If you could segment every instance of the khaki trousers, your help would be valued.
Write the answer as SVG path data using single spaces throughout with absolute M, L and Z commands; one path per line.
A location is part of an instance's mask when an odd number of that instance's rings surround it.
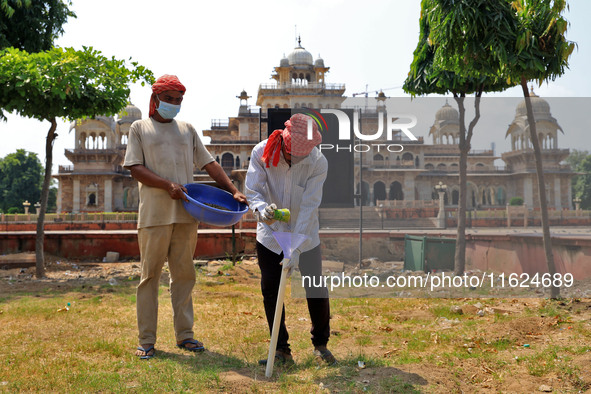
M 141 278 L 137 290 L 137 319 L 140 345 L 155 344 L 156 340 L 158 309 L 158 294 L 160 278 L 163 265 L 167 258 L 170 274 L 170 290 L 173 312 L 174 328 L 177 342 L 194 337 L 193 327 L 194 319 L 192 297 L 192 292 L 196 279 L 193 257 L 197 241 L 197 223 L 177 223 L 169 225 L 148 227 L 138 229 L 138 236 L 141 258 Z

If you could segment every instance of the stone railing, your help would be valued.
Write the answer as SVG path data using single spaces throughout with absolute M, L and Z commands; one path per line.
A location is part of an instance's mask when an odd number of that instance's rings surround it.
M 136 212 L 110 212 L 106 213 L 102 212 L 83 212 L 81 213 L 47 213 L 45 216 L 45 222 L 48 223 L 53 222 L 57 223 L 64 222 L 124 222 L 137 221 L 138 213 Z M 38 215 L 32 213 L 26 214 L 4 214 L 0 214 L 0 223 L 22 223 L 37 222 Z

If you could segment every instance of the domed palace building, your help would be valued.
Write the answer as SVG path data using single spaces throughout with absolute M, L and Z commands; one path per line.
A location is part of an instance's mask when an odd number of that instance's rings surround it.
M 449 206 L 457 206 L 459 198 L 459 112 L 446 102 L 436 113 L 428 134 L 432 139 L 432 144 L 425 144 L 422 137 L 413 142 L 404 141 L 404 150 L 399 153 L 379 152 L 372 155 L 366 154 L 363 160 L 362 192 L 364 205 L 377 205 L 382 202 L 388 205 L 421 206 L 415 202 L 434 200 L 439 198 L 435 187 L 440 182 L 446 185 L 445 204 Z M 534 154 L 529 137 L 529 129 L 524 99 L 516 108 L 515 116 L 506 133 L 506 138 L 511 138 L 511 151 L 496 157 L 493 150 L 470 150 L 467 160 L 467 205 L 469 209 L 485 209 L 505 206 L 512 197 L 520 196 L 530 209 L 539 205 Z M 546 185 L 546 192 L 549 209 L 568 209 L 572 206 L 571 179 L 575 174 L 567 164 L 561 164 L 569 155 L 569 149 L 559 149 L 557 141 L 558 130 L 562 130 L 556 119 L 552 117 L 548 103 L 531 91 L 531 97 L 542 154 Z M 494 163 L 499 158 L 505 162 L 505 167 L 496 167 Z
M 131 177 L 130 172 L 122 167 L 130 127 L 133 122 L 142 118 L 142 113 L 136 106 L 129 104 L 117 117 L 117 121 L 112 117 L 100 116 L 95 118 L 76 121 L 71 124 L 70 131 L 75 130 L 75 144 L 74 149 L 65 149 L 65 155 L 74 164 L 67 166 L 59 166 L 58 174 L 53 175 L 59 182 L 57 201 L 57 212 L 104 212 L 137 211 L 139 200 L 138 186 L 137 181 Z
M 237 97 L 240 102 L 237 115 L 223 120 L 212 120 L 210 129 L 202 131 L 204 136 L 212 138 L 207 148 L 239 188 L 242 189 L 252 149 L 261 140 L 267 137 L 267 117 L 269 109 L 328 108 L 341 108 L 346 98 L 344 84 L 330 84 L 325 81 L 329 69 L 320 56 L 315 59 L 298 41 L 297 46 L 275 66 L 269 83 L 260 84 L 256 98 L 256 106 L 250 107 L 247 101 L 252 97 L 244 90 Z M 355 193 L 361 194 L 361 204 L 373 206 L 381 204 L 410 207 L 425 206 L 438 198 L 435 186 L 440 182 L 446 183 L 445 204 L 456 207 L 459 199 L 459 113 L 447 102 L 435 113 L 432 126 L 423 132 L 433 139 L 428 145 L 421 136 L 417 141 L 404 141 L 404 151 L 392 152 L 385 150 L 364 154 L 362 167 L 356 154 L 354 160 Z M 59 167 L 59 172 L 53 176 L 59 180 L 57 212 L 89 212 L 136 211 L 138 206 L 137 182 L 122 167 L 129 128 L 132 122 L 142 118 L 141 111 L 130 103 L 116 118 L 100 117 L 74 122 L 71 127 L 75 132 L 75 149 L 66 149 L 66 155 L 73 165 Z M 531 145 L 524 100 L 516 108 L 515 116 L 506 133 L 511 142 L 511 150 L 497 157 L 493 150 L 471 151 L 468 156 L 468 208 L 486 209 L 505 206 L 512 197 L 521 196 L 529 207 L 538 207 L 535 162 Z M 571 179 L 575 174 L 568 165 L 560 164 L 569 156 L 569 149 L 558 149 L 558 131 L 562 132 L 560 125 L 552 116 L 548 102 L 532 93 L 532 100 L 542 152 L 549 208 L 559 209 L 571 208 Z M 193 178 L 197 182 L 212 181 L 205 172 L 196 171 Z M 366 113 L 363 118 L 367 125 L 377 121 L 377 112 Z M 504 168 L 495 167 L 494 162 L 500 158 L 506 163 Z M 380 92 L 377 106 L 382 105 L 386 97 Z M 358 182 L 361 168 L 362 182 Z

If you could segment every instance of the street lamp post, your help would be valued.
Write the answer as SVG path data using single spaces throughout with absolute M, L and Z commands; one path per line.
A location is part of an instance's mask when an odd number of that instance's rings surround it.
M 439 210 L 437 218 L 438 220 L 438 227 L 441 228 L 446 228 L 445 208 L 444 205 L 444 198 L 447 187 L 448 186 L 444 184 L 440 181 L 436 186 L 435 184 L 435 189 L 437 190 L 439 197 Z
M 29 208 L 31 204 L 31 203 L 27 202 L 29 201 L 27 200 L 22 204 L 24 208 L 24 210 L 25 212 L 23 213 L 28 214 L 29 212 Z

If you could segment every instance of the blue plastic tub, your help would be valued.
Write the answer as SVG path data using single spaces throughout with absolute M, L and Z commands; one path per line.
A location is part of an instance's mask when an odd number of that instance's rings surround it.
M 189 202 L 183 201 L 184 208 L 198 221 L 217 226 L 230 226 L 238 222 L 243 215 L 248 211 L 248 206 L 235 200 L 231 193 L 213 186 L 202 184 L 193 183 L 184 185 L 188 191 L 187 195 Z M 207 204 L 214 204 L 229 209 L 229 211 L 227 211 L 206 205 Z

